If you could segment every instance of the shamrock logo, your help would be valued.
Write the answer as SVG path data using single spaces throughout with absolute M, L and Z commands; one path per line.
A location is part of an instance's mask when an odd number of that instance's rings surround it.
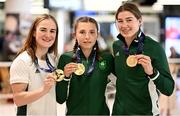
M 99 67 L 102 71 L 103 70 L 105 69 L 107 64 L 105 60 L 102 60 L 101 62 L 100 60 Z

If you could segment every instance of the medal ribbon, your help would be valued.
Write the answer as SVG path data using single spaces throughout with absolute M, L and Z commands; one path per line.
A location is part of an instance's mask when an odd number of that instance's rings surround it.
M 144 42 L 145 35 L 144 34 L 141 30 L 138 35 L 138 40 L 134 40 L 134 41 L 138 41 L 138 45 L 137 50 L 135 54 L 141 54 L 143 50 L 144 45 L 143 41 Z M 126 55 L 131 55 L 134 53 L 130 53 L 129 49 L 126 43 L 125 43 L 123 47 L 124 51 Z
M 94 48 L 93 55 L 93 60 L 91 65 L 90 65 L 85 73 L 85 75 L 89 76 L 93 71 L 96 63 L 96 48 Z M 78 46 L 76 53 L 77 59 L 77 63 L 81 63 L 80 53 L 80 49 Z
M 39 74 L 40 70 L 41 70 L 45 72 L 51 73 L 57 69 L 53 66 L 52 65 L 49 60 L 47 54 L 46 56 L 46 61 L 48 68 L 49 69 L 43 68 L 42 68 L 39 66 L 37 57 L 35 58 L 35 62 L 34 62 L 37 69 L 36 72 L 38 72 Z

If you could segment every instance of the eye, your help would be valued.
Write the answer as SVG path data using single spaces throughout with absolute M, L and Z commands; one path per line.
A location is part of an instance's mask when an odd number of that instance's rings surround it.
M 49 31 L 52 33 L 56 33 L 56 30 L 54 29 Z
M 40 29 L 41 32 L 45 32 L 47 30 L 45 29 Z
M 120 20 L 117 20 L 118 23 L 122 23 L 124 21 Z
M 82 30 L 78 33 L 83 34 L 85 34 L 85 32 L 86 31 Z
M 130 22 L 133 21 L 131 20 L 133 19 L 129 19 L 125 21 Z
M 95 34 L 95 31 L 90 31 L 90 34 Z

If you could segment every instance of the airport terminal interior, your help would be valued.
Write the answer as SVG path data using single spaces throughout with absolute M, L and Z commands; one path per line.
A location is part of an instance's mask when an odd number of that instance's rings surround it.
M 59 28 L 58 49 L 58 53 L 61 54 L 65 52 L 73 49 L 74 39 L 72 39 L 72 31 L 73 21 L 80 16 L 89 16 L 95 18 L 99 22 L 100 30 L 100 36 L 98 42 L 100 46 L 100 50 L 108 50 L 112 53 L 112 42 L 116 40 L 118 33 L 115 22 L 115 12 L 120 5 L 127 0 L 0 0 L 0 116 L 16 116 L 16 107 L 13 101 L 12 96 L 13 98 L 12 92 L 9 81 L 9 71 L 11 64 L 15 57 L 18 51 L 22 46 L 24 40 L 25 40 L 33 19 L 39 15 L 46 13 L 51 14 L 55 17 L 58 23 Z M 176 86 L 174 92 L 170 97 L 164 96 L 163 100 L 168 101 L 166 105 L 168 113 L 162 116 L 176 116 L 180 115 L 180 26 L 180 0 L 129 0 L 137 4 L 142 13 L 143 22 L 142 29 L 145 34 L 150 36 L 156 41 L 160 43 L 163 47 L 166 53 L 168 60 L 169 66 L 172 76 L 176 82 Z M 114 101 L 114 97 L 116 92 L 115 86 L 116 82 L 116 78 L 113 74 L 108 77 L 111 81 L 108 85 L 106 89 L 106 93 L 107 103 L 112 112 L 112 106 Z M 58 103 L 58 115 L 61 116 L 65 115 L 66 109 L 65 103 L 61 105 Z M 172 51 L 176 52 L 179 56 L 171 56 Z

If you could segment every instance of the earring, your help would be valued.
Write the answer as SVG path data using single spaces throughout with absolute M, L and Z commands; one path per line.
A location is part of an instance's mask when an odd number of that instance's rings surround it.
M 96 47 L 94 47 L 94 52 L 96 49 Z

